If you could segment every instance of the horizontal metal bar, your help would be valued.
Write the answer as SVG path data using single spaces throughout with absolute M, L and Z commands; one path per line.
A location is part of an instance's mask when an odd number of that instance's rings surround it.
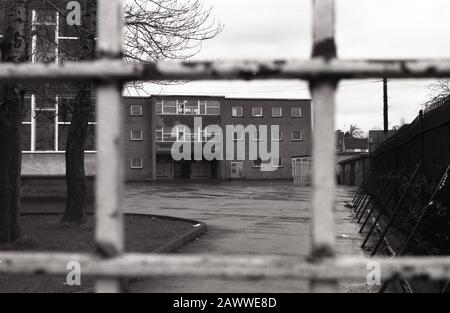
M 98 60 L 90 62 L 73 62 L 62 65 L 50 64 L 0 64 L 0 80 L 43 80 L 47 79 L 66 80 L 80 80 L 89 79 L 98 80 L 113 79 L 126 81 L 131 80 L 229 80 L 242 79 L 246 80 L 257 79 L 304 79 L 309 80 L 318 78 L 347 79 L 378 78 L 382 77 L 395 78 L 439 78 L 450 77 L 450 59 L 420 60 L 381 60 L 377 61 L 367 60 L 341 60 L 335 59 L 328 61 L 318 58 L 309 60 L 301 61 L 269 61 L 265 62 L 251 61 L 193 62 L 171 62 L 140 64 L 125 63 L 113 60 Z
M 406 279 L 420 276 L 438 280 L 450 280 L 450 257 L 399 257 L 394 260 L 390 258 L 377 258 L 369 259 L 361 257 L 348 257 L 332 259 L 316 263 L 301 262 L 296 258 L 287 258 L 268 256 L 231 256 L 209 255 L 168 255 L 146 254 L 127 254 L 109 259 L 102 259 L 95 255 L 83 254 L 16 253 L 12 252 L 1 252 L 0 257 L 0 273 L 17 274 L 32 274 L 65 275 L 70 271 L 66 269 L 67 263 L 75 261 L 81 263 L 81 275 L 100 277 L 166 277 L 177 276 L 200 277 L 213 277 L 239 279 L 268 279 L 272 278 L 295 279 L 337 279 L 364 280 L 372 269 L 374 262 L 378 262 L 383 280 L 399 275 Z

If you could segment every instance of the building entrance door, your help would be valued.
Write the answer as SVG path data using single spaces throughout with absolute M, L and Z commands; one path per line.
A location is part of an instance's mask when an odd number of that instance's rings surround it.
M 178 162 L 175 162 L 174 171 L 174 176 L 175 178 L 179 178 L 186 179 L 191 178 L 191 162 L 187 161 L 182 161 Z
M 231 165 L 231 177 L 232 179 L 236 179 L 243 178 L 243 163 L 242 161 L 240 162 L 232 162 Z
M 295 186 L 296 185 L 301 185 L 305 186 L 311 184 L 311 172 L 312 164 L 310 159 L 305 157 L 294 157 L 296 158 L 292 158 L 292 174 Z

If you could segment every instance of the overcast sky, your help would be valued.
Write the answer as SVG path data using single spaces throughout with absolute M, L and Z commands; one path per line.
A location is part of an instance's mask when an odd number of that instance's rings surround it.
M 336 32 L 339 58 L 437 58 L 450 56 L 450 0 L 337 0 L 337 27 Z M 201 51 L 194 59 L 201 60 L 242 59 L 256 58 L 261 59 L 308 59 L 311 53 L 311 0 L 205 0 L 205 5 L 214 7 L 214 15 L 224 26 L 223 32 L 215 38 L 204 43 Z M 182 85 L 165 87 L 155 86 L 148 89 L 151 94 L 215 94 L 235 97 L 310 98 L 306 83 L 299 81 L 275 80 L 273 81 L 239 82 L 193 82 Z M 346 129 L 352 124 L 356 124 L 365 130 L 382 127 L 382 81 L 372 80 L 342 81 L 337 98 L 338 105 L 337 128 Z M 390 113 L 390 126 L 398 125 L 401 118 L 405 118 L 408 122 L 414 119 L 422 103 L 428 98 L 431 92 L 428 86 L 433 81 L 427 80 L 397 80 L 389 82 Z

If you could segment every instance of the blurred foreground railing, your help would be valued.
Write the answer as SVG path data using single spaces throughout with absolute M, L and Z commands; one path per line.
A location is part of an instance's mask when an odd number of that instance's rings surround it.
M 342 61 L 337 59 L 334 37 L 334 0 L 314 0 L 314 36 L 313 59 L 308 61 L 238 62 L 197 63 L 125 64 L 121 62 L 122 34 L 121 0 L 98 0 L 98 50 L 100 59 L 94 62 L 59 65 L 25 64 L 18 65 L 0 64 L 0 81 L 47 80 L 93 80 L 98 86 L 97 106 L 98 124 L 97 138 L 98 150 L 96 200 L 96 236 L 98 255 L 81 254 L 0 252 L 0 273 L 33 274 L 66 274 L 66 263 L 75 260 L 80 262 L 83 274 L 98 277 L 97 292 L 120 292 L 120 278 L 131 277 L 201 276 L 244 279 L 265 278 L 306 279 L 311 282 L 312 292 L 337 291 L 338 281 L 347 278 L 365 281 L 371 262 L 379 262 L 383 279 L 399 275 L 406 277 L 428 277 L 432 279 L 450 279 L 450 258 L 402 258 L 394 259 L 335 258 L 335 221 L 334 217 L 335 195 L 335 94 L 339 79 L 350 79 L 376 77 L 409 78 L 450 77 L 450 60 L 384 61 Z M 266 79 L 272 78 L 302 79 L 309 80 L 314 108 L 312 199 L 311 209 L 312 247 L 310 259 L 303 260 L 257 256 L 230 257 L 213 255 L 197 256 L 140 255 L 124 253 L 124 230 L 122 208 L 123 168 L 122 82 L 129 80 L 173 80 Z

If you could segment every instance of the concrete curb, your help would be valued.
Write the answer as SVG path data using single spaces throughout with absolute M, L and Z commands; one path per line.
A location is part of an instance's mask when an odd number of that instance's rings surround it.
M 126 213 L 123 215 L 128 216 L 141 217 L 158 219 L 161 220 L 182 222 L 192 224 L 192 229 L 180 235 L 150 252 L 148 253 L 169 253 L 174 252 L 193 240 L 207 232 L 207 227 L 205 223 L 194 220 L 170 216 L 155 215 L 151 214 L 133 213 Z M 19 214 L 22 216 L 32 216 L 41 215 L 45 216 L 60 215 L 64 212 L 58 212 L 24 212 Z M 91 215 L 94 213 L 90 212 L 87 214 Z
M 169 253 L 174 252 L 178 250 L 184 246 L 198 237 L 202 236 L 203 234 L 207 232 L 207 227 L 205 223 L 199 222 L 193 225 L 193 229 L 183 234 L 154 250 L 152 253 Z M 183 219 L 178 220 L 183 222 Z
M 169 221 L 175 221 L 188 223 L 192 224 L 192 229 L 184 233 L 148 253 L 159 253 L 163 254 L 175 252 L 196 238 L 202 235 L 207 232 L 207 227 L 205 223 L 190 219 L 181 218 L 169 216 L 156 215 L 135 213 L 125 213 L 124 216 L 131 216 L 140 217 L 151 218 Z M 26 216 L 45 215 L 49 216 L 56 215 L 62 215 L 64 212 L 47 212 L 43 213 L 35 212 L 24 212 L 19 214 L 22 216 Z M 125 292 L 127 292 L 128 284 L 137 283 L 140 279 L 129 279 L 128 283 L 124 284 Z M 92 293 L 95 291 L 91 288 L 87 288 L 82 290 L 74 293 Z M 92 215 L 94 213 L 90 212 L 88 214 Z
M 195 220 L 176 217 L 169 216 L 155 215 L 151 215 L 139 213 L 125 213 L 126 216 L 135 216 L 137 217 L 142 216 L 154 218 L 162 220 L 171 221 L 175 221 L 189 223 L 193 225 L 192 229 L 180 235 L 176 238 L 162 245 L 151 252 L 152 253 L 169 253 L 174 252 L 193 240 L 207 232 L 207 227 L 205 223 Z

